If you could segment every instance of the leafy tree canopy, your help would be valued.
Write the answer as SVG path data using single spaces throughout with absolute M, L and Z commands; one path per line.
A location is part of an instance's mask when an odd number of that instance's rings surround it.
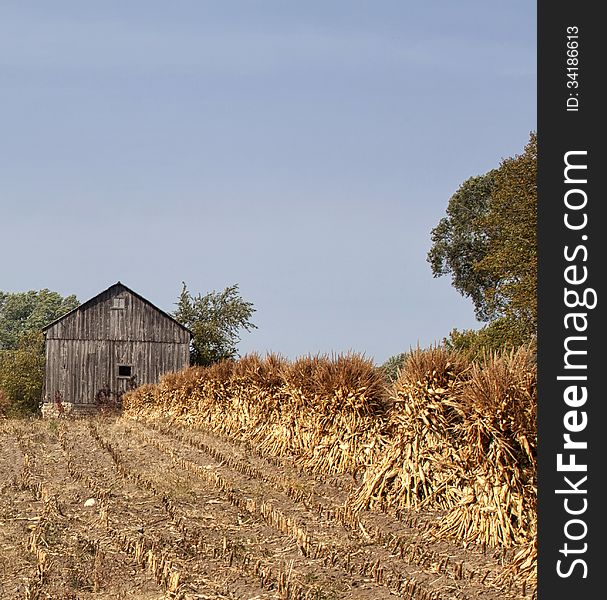
M 221 292 L 214 291 L 207 294 L 194 296 L 189 292 L 184 282 L 182 291 L 173 316 L 181 323 L 190 329 L 193 334 L 191 353 L 191 363 L 195 365 L 209 365 L 224 359 L 232 359 L 238 356 L 237 345 L 240 340 L 239 334 L 241 330 L 250 331 L 256 327 L 251 320 L 252 315 L 255 311 L 252 303 L 244 300 L 240 295 L 237 284 L 228 287 Z
M 536 234 L 537 212 L 537 137 L 533 132 L 522 154 L 502 161 L 499 167 L 483 175 L 467 179 L 449 201 L 446 215 L 431 232 L 432 245 L 427 257 L 435 277 L 451 274 L 453 286 L 464 295 L 473 301 L 477 318 L 492 325 L 483 335 L 497 344 L 501 340 L 510 344 L 524 343 L 535 338 L 537 325 L 536 297 L 537 277 L 537 245 Z
M 14 293 L 0 292 L 0 412 L 18 415 L 36 412 L 41 399 L 44 376 L 44 340 L 41 329 L 80 304 L 74 295 L 63 297 L 56 292 L 45 290 Z
M 31 332 L 23 335 L 17 349 L 0 351 L 0 412 L 16 416 L 35 413 L 38 409 L 42 395 L 45 368 L 44 347 L 44 339 L 41 332 Z
M 497 283 L 487 273 L 476 268 L 479 262 L 487 255 L 489 248 L 489 239 L 483 228 L 482 220 L 489 210 L 491 195 L 495 188 L 495 171 L 491 171 L 484 175 L 472 177 L 465 181 L 451 198 L 448 205 L 446 215 L 431 232 L 432 246 L 427 256 L 435 277 L 451 274 L 453 286 L 465 296 L 470 297 L 474 304 L 477 318 L 484 321 L 491 318 L 491 310 L 485 300 L 485 293 Z
M 42 330 L 42 328 L 79 305 L 77 298 L 73 295 L 62 297 L 59 293 L 44 289 L 43 290 L 14 293 L 0 292 L 0 350 L 13 350 L 18 348 L 20 340 L 24 335 Z
M 495 281 L 495 285 L 485 291 L 485 300 L 492 313 L 505 319 L 514 329 L 518 329 L 524 340 L 533 338 L 537 330 L 537 181 L 537 137 L 532 134 L 523 154 L 504 160 L 496 173 L 496 187 L 491 197 L 489 209 L 481 221 L 489 240 L 488 252 L 478 262 L 475 269 L 486 274 Z

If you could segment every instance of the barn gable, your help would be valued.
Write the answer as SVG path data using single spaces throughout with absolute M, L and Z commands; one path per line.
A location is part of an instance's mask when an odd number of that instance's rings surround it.
M 102 292 L 43 328 L 46 339 L 89 339 L 154 341 L 163 342 L 171 341 L 176 342 L 189 343 L 191 332 L 171 316 L 120 282 L 118 282 Z
M 50 414 L 64 408 L 84 414 L 93 412 L 102 405 L 119 405 L 122 393 L 144 383 L 156 383 L 163 373 L 180 370 L 189 365 L 189 351 L 191 332 L 172 317 L 123 284 L 118 282 L 44 328 L 46 343 L 46 366 L 43 414 Z

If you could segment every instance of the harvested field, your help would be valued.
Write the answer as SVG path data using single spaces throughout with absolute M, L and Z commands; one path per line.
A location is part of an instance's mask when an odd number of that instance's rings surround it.
M 470 544 L 435 537 L 436 525 L 446 513 L 437 509 L 389 508 L 374 505 L 354 513 L 348 500 L 361 485 L 361 477 L 346 469 L 325 475 L 286 451 L 271 457 L 264 449 L 211 428 L 191 428 L 160 418 L 151 419 L 122 417 L 85 420 L 0 421 L 0 598 L 67 600 L 102 598 L 149 600 L 162 598 L 199 599 L 379 599 L 393 597 L 414 600 L 464 599 L 507 600 L 533 596 L 535 592 L 521 580 L 508 577 L 506 566 L 517 549 Z

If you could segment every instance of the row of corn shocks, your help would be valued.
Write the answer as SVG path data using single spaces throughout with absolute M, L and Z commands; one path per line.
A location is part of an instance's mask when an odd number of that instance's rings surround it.
M 268 457 L 294 456 L 304 469 L 323 474 L 363 473 L 362 483 L 348 501 L 354 510 L 384 507 L 441 510 L 444 515 L 437 527 L 436 535 L 496 547 L 520 547 L 512 568 L 517 577 L 535 580 L 537 519 L 536 514 L 536 367 L 533 353 L 526 347 L 507 353 L 489 355 L 471 362 L 441 347 L 409 352 L 397 379 L 390 385 L 371 361 L 359 355 L 305 357 L 291 362 L 272 354 L 264 358 L 254 355 L 204 368 L 196 367 L 165 376 L 157 386 L 142 386 L 124 397 L 126 416 L 150 419 L 164 418 L 194 428 L 203 428 L 252 444 Z

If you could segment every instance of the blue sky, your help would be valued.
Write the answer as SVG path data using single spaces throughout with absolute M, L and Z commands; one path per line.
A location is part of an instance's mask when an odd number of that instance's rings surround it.
M 266 1 L 260 0 L 54 2 L 0 2 L 0 289 L 11 292 L 47 288 L 85 300 L 119 280 L 167 311 L 172 311 L 184 280 L 192 292 L 206 293 L 238 282 L 243 297 L 254 303 L 256 330 L 243 336 L 240 353 L 274 351 L 292 358 L 305 354 L 357 351 L 379 362 L 419 344 L 426 346 L 441 340 L 454 328 L 478 327 L 470 302 L 453 289 L 448 278 L 433 278 L 427 260 L 431 230 L 444 215 L 448 200 L 464 180 L 495 167 L 504 158 L 521 152 L 536 124 L 536 4 L 522 1 Z

